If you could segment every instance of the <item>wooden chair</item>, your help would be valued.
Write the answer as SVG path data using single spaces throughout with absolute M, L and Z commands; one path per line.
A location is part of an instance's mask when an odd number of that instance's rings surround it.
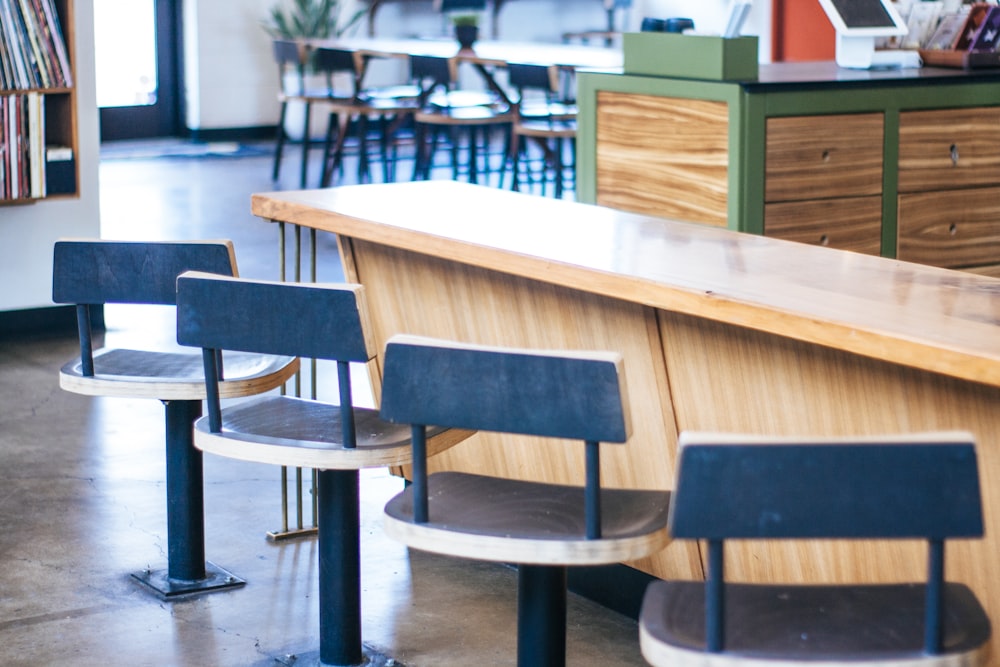
M 320 187 L 327 187 L 332 183 L 333 174 L 341 169 L 347 139 L 352 132 L 356 139 L 358 160 L 357 177 L 359 183 L 371 182 L 369 138 L 373 133 L 378 143 L 378 154 L 382 167 L 383 182 L 394 180 L 395 148 L 395 135 L 401 124 L 417 110 L 420 90 L 414 85 L 401 85 L 367 89 L 363 87 L 363 80 L 367 67 L 367 60 L 348 50 L 319 47 L 312 50 L 312 60 L 314 68 L 325 75 L 332 90 L 335 75 L 340 74 L 352 83 L 345 93 L 350 102 L 338 100 L 331 103 L 325 138 Z M 372 123 L 375 129 L 372 134 Z
M 320 659 L 323 664 L 356 665 L 366 658 L 361 638 L 359 476 L 360 468 L 404 465 L 412 459 L 408 429 L 383 422 L 376 411 L 353 406 L 349 363 L 368 363 L 375 357 L 363 292 L 359 285 L 330 285 L 252 281 L 191 272 L 178 278 L 178 343 L 203 348 L 207 393 L 208 416 L 195 424 L 195 445 L 204 451 L 236 459 L 317 470 L 317 492 L 319 559 Z M 337 361 L 339 404 L 270 394 L 221 409 L 218 389 L 229 372 L 218 363 L 220 350 L 238 350 Z M 431 454 L 444 450 L 470 435 L 466 432 L 436 428 L 430 432 L 426 447 Z
M 245 581 L 205 560 L 202 462 L 201 453 L 193 447 L 192 423 L 200 416 L 206 388 L 200 356 L 180 351 L 162 351 L 107 348 L 94 349 L 90 320 L 90 305 L 115 304 L 142 304 L 175 305 L 175 277 L 189 268 L 229 275 L 237 273 L 233 247 L 228 241 L 142 243 L 89 240 L 57 241 L 54 247 L 53 302 L 76 304 L 79 329 L 80 357 L 65 364 L 60 371 L 60 387 L 83 395 L 159 399 L 165 404 L 168 559 L 167 571 L 145 571 L 131 575 L 165 599 L 242 585 Z M 230 373 L 220 390 L 224 397 L 238 397 L 261 393 L 281 385 L 298 370 L 298 359 L 237 353 L 226 358 Z
M 518 666 L 556 667 L 566 663 L 566 566 L 611 564 L 647 556 L 662 549 L 669 541 L 665 530 L 670 492 L 600 488 L 600 442 L 624 443 L 630 432 L 624 397 L 621 356 L 595 352 L 542 352 L 462 345 L 397 334 L 386 347 L 381 415 L 389 421 L 413 424 L 413 484 L 391 500 L 385 508 L 386 533 L 413 548 L 472 559 L 518 564 Z M 423 449 L 425 424 L 585 441 L 586 485 L 581 487 L 497 478 L 461 472 L 438 472 L 428 476 Z
M 463 170 L 461 143 L 465 139 L 466 151 L 464 169 L 470 183 L 479 183 L 480 171 L 488 179 L 491 172 L 490 161 L 491 138 L 497 129 L 503 130 L 505 148 L 513 113 L 508 101 L 493 91 L 458 89 L 455 85 L 454 63 L 448 58 L 428 56 L 409 56 L 411 78 L 421 89 L 419 108 L 414 115 L 416 154 L 413 179 L 429 179 L 441 133 L 447 133 L 451 154 L 452 179 L 458 180 Z
M 577 133 L 577 105 L 558 100 L 559 80 L 558 68 L 541 65 L 511 63 L 507 68 L 509 84 L 517 90 L 518 100 L 515 109 L 515 118 L 512 124 L 509 155 L 512 171 L 511 189 L 518 192 L 521 188 L 521 169 L 523 157 L 528 184 L 533 185 L 535 179 L 531 172 L 531 163 L 527 159 L 532 141 L 541 151 L 538 181 L 544 195 L 546 181 L 552 181 L 555 198 L 563 197 L 567 167 L 572 170 L 575 160 L 575 145 Z M 566 159 L 567 147 L 570 157 L 568 165 Z
M 707 582 L 656 581 L 647 590 L 640 617 L 640 638 L 643 655 L 650 664 L 659 666 L 816 665 L 968 666 L 978 664 L 990 635 L 990 623 L 973 592 L 964 585 L 944 582 L 944 539 L 982 537 L 983 525 L 975 449 L 969 433 L 924 434 L 910 438 L 865 438 L 812 441 L 683 433 L 670 524 L 672 538 L 708 540 Z M 798 538 L 921 538 L 929 541 L 927 582 L 898 584 L 804 585 L 723 583 L 723 544 L 726 539 L 793 539 Z

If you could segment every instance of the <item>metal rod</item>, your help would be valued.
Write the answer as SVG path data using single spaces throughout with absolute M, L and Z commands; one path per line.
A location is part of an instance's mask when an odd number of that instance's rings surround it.
M 360 525 L 359 476 L 358 470 L 319 470 L 319 557 L 320 659 L 323 664 L 338 665 L 356 665 L 362 663 L 361 615 L 360 608 Z
M 564 666 L 566 658 L 566 616 L 567 596 L 566 592 L 567 570 L 565 566 L 542 566 L 520 564 L 518 568 L 518 614 L 517 667 L 549 667 Z
M 725 610 L 724 587 L 723 552 L 723 540 L 708 540 L 708 574 L 706 580 L 706 645 L 707 651 L 717 653 L 722 651 L 725 639 L 724 634 L 724 620 Z
M 168 577 L 175 580 L 193 581 L 205 579 L 203 472 L 201 451 L 194 447 L 192 425 L 202 412 L 201 400 L 175 400 L 164 402 L 166 413 L 166 441 L 167 459 L 166 463 L 168 558 Z
M 586 441 L 586 452 L 585 510 L 586 532 L 587 539 L 601 539 L 600 469 L 600 451 L 598 442 Z
M 76 307 L 78 330 L 80 344 L 81 358 L 81 371 L 83 376 L 88 377 L 94 377 L 94 371 L 92 333 L 90 311 L 90 306 L 86 304 L 78 304 Z
M 944 542 L 940 539 L 929 539 L 928 544 L 928 575 L 925 608 L 925 652 L 930 655 L 935 655 L 941 652 L 942 619 L 944 572 Z

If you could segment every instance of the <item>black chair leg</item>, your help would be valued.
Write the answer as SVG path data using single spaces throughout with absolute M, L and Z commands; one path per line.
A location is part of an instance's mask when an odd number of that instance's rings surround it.
M 201 451 L 195 448 L 193 440 L 193 424 L 202 414 L 201 400 L 164 401 L 166 417 L 166 471 L 168 566 L 166 572 L 149 570 L 132 574 L 133 578 L 150 588 L 161 598 L 167 600 L 189 595 L 228 589 L 243 586 L 245 581 L 205 560 L 203 467 Z
M 277 181 L 279 176 L 283 149 L 286 137 L 284 129 L 284 125 L 287 107 L 287 102 L 282 102 L 281 106 L 279 119 L 277 127 L 276 145 L 272 173 L 272 181 Z
M 305 103 L 304 121 L 302 143 L 302 156 L 300 174 L 300 186 L 302 189 L 306 188 L 308 169 L 308 159 L 311 142 L 310 135 L 311 104 Z
M 562 566 L 518 565 L 518 638 L 517 643 L 518 667 L 563 667 L 566 660 L 566 642 L 567 568 Z
M 361 629 L 359 474 L 357 470 L 320 470 L 318 475 L 319 602 L 320 612 L 320 659 L 323 664 L 338 665 L 359 665 L 364 662 Z

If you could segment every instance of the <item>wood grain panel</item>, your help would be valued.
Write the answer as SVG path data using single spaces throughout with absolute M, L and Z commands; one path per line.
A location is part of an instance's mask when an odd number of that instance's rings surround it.
M 977 107 L 973 108 L 925 111 L 900 112 L 899 165 L 899 192 L 933 191 L 981 185 L 993 185 L 1000 181 L 1000 151 L 996 150 L 1000 142 L 1000 107 Z
M 882 197 L 867 197 L 810 201 L 773 203 L 765 205 L 765 236 L 874 255 L 879 255 L 881 246 Z
M 625 382 L 634 433 L 627 444 L 602 446 L 602 483 L 614 488 L 672 489 L 676 451 L 676 433 L 654 311 L 646 307 L 353 239 L 341 239 L 343 251 L 354 258 L 344 265 L 356 267 L 357 273 L 346 278 L 365 284 L 376 343 L 383 350 L 386 339 L 400 332 L 488 345 L 502 345 L 552 349 L 613 350 L 623 354 Z M 445 469 L 559 483 L 581 484 L 584 478 L 583 450 L 577 443 L 481 433 L 429 461 L 430 471 Z M 631 564 L 644 571 L 681 578 L 702 577 L 695 545 L 670 546 L 658 555 Z
M 882 113 L 768 118 L 766 127 L 765 202 L 772 202 L 875 195 L 882 193 L 884 124 Z
M 894 434 L 932 430 L 970 430 L 976 438 L 986 525 L 984 540 L 949 540 L 947 548 L 947 577 L 969 584 L 983 600 L 987 611 L 995 619 L 1000 613 L 1000 529 L 1000 513 L 993 511 L 1000 502 L 1000 389 L 867 359 L 750 330 L 661 311 L 664 349 L 678 428 L 682 429 L 775 435 L 810 435 L 821 436 Z M 924 542 L 862 542 L 820 541 L 769 543 L 755 541 L 731 543 L 726 562 L 727 578 L 743 581 L 774 579 L 781 581 L 885 581 L 918 580 L 926 575 L 926 548 Z
M 726 227 L 729 151 L 728 104 L 721 102 L 618 93 L 602 91 L 598 93 L 597 114 L 597 203 L 618 209 Z
M 993 187 L 940 192 L 899 195 L 898 236 L 897 257 L 902 260 L 949 268 L 960 268 L 1000 263 L 1000 187 Z

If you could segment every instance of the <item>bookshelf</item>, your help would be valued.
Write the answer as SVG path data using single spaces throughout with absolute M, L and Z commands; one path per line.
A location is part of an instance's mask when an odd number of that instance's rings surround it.
M 54 197 L 76 196 L 78 177 L 76 163 L 77 154 L 75 80 L 71 56 L 73 31 L 72 0 L 0 0 L 0 204 L 23 204 Z

